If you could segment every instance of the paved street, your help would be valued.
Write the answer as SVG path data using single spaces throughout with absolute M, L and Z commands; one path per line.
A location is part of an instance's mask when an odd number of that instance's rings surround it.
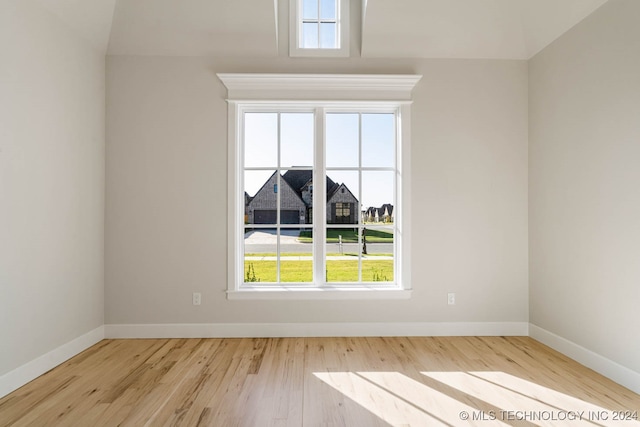
M 245 239 L 245 252 L 250 253 L 259 253 L 263 252 L 270 253 L 275 252 L 276 242 L 276 238 L 273 230 L 255 230 L 246 234 Z M 281 253 L 312 253 L 312 243 L 303 243 L 298 241 L 298 231 L 294 230 L 282 230 L 281 235 Z M 393 243 L 367 243 L 367 252 L 371 254 L 388 253 L 393 253 Z M 358 253 L 358 243 L 343 243 L 342 248 L 342 253 Z M 341 253 L 338 243 L 329 243 L 327 246 L 327 252 L 332 253 Z
M 279 260 L 288 261 L 309 261 L 313 260 L 313 256 L 281 256 Z M 250 261 L 275 261 L 277 258 L 274 256 L 249 256 L 244 259 Z M 358 260 L 357 256 L 329 256 L 325 259 L 333 261 L 337 260 L 346 261 L 356 261 Z M 377 261 L 382 260 L 394 260 L 393 256 L 383 256 L 363 255 L 362 259 L 367 260 Z
M 311 253 L 312 249 L 312 244 L 308 243 L 283 243 L 280 248 L 282 253 Z M 246 242 L 245 245 L 245 251 L 248 253 L 275 252 L 275 242 L 271 244 L 254 244 Z M 385 243 L 367 243 L 367 252 L 371 254 L 388 253 L 393 253 L 393 244 Z M 357 253 L 358 249 L 358 244 L 353 243 L 351 244 L 343 244 L 343 249 L 342 253 Z M 340 253 L 338 244 L 330 244 L 327 245 L 327 251 L 330 253 Z

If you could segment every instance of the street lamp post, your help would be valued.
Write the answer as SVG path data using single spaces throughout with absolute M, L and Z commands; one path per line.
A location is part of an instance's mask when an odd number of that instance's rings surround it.
M 366 241 L 366 228 L 365 226 L 362 230 L 362 235 L 363 247 L 362 252 L 365 256 L 367 254 Z

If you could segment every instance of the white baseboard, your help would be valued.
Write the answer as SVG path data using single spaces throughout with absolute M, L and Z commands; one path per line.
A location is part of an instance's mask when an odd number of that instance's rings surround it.
M 640 393 L 640 373 L 634 371 L 575 343 L 535 325 L 530 323 L 529 328 L 529 336 L 595 371 L 624 386 L 637 393 Z
M 0 398 L 21 387 L 41 375 L 95 344 L 105 338 L 104 325 L 97 328 L 64 344 L 57 348 L 13 370 L 8 372 L 0 377 Z
M 211 338 L 254 337 L 318 337 L 341 336 L 529 336 L 639 394 L 640 392 L 640 374 L 579 345 L 535 325 L 524 322 L 413 322 L 411 323 L 235 323 L 213 324 L 117 324 L 101 326 L 5 374 L 0 377 L 0 398 L 24 385 L 105 338 Z
M 441 322 L 430 323 L 426 322 L 406 323 L 366 323 L 235 323 L 213 324 L 117 324 L 105 325 L 105 338 L 221 338 L 244 337 L 318 337 L 341 336 L 528 336 L 528 322 Z

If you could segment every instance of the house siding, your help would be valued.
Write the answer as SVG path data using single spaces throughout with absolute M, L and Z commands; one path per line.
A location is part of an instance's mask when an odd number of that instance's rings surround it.
M 328 201 L 327 206 L 326 219 L 328 223 L 336 223 L 336 214 L 335 203 L 351 203 L 351 211 L 349 223 L 356 224 L 358 223 L 358 212 L 359 210 L 358 201 L 355 197 L 344 184 L 341 184 Z
M 275 211 L 277 208 L 277 194 L 274 190 L 274 186 L 278 184 L 278 192 L 280 192 L 280 207 L 281 211 L 299 211 L 299 223 L 304 224 L 306 221 L 306 205 L 298 195 L 282 177 L 278 182 L 278 175 L 274 173 L 265 184 L 258 192 L 248 205 L 248 223 L 255 223 L 255 211 L 259 210 L 266 211 Z

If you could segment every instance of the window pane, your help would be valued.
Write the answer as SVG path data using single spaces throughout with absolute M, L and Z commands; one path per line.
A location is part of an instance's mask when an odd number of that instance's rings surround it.
M 318 36 L 318 23 L 303 23 L 303 29 L 302 27 L 303 35 L 302 41 L 303 39 L 302 48 L 318 48 L 319 43 Z
M 278 186 L 276 171 L 245 171 L 244 176 L 244 184 L 245 188 L 244 195 L 244 216 L 245 214 L 244 222 L 247 224 L 276 224 L 277 195 L 273 188 Z
M 359 205 L 359 175 L 357 171 L 329 171 L 327 182 L 327 216 L 326 220 L 328 224 L 358 224 L 361 216 Z
M 357 282 L 359 279 L 359 258 L 360 246 L 358 242 L 358 227 L 353 228 L 335 228 L 327 229 L 326 264 L 326 282 Z
M 366 167 L 391 167 L 395 166 L 395 114 L 362 114 L 362 164 Z
M 302 12 L 303 19 L 318 19 L 318 0 L 303 0 L 303 14 Z
M 369 282 L 390 282 L 394 281 L 394 247 L 393 243 L 394 237 L 393 225 L 382 226 L 366 227 L 363 236 L 363 251 L 366 246 L 367 255 L 363 254 L 362 267 L 362 281 Z
M 320 23 L 320 48 L 336 48 L 337 46 L 336 39 L 337 41 L 336 32 L 336 23 Z
M 246 113 L 244 116 L 244 130 L 245 142 L 244 149 L 245 167 L 273 167 L 277 166 L 277 140 L 278 136 L 277 123 L 277 114 L 273 113 Z
M 281 145 L 280 149 L 281 157 L 280 167 L 298 167 L 302 166 L 313 167 L 314 116 L 314 113 L 283 113 L 281 116 Z
M 362 174 L 362 200 L 363 208 L 366 213 L 366 222 L 371 223 L 392 223 L 395 216 L 394 207 L 394 179 L 395 175 L 393 171 L 364 171 Z
M 326 161 L 327 167 L 357 167 L 359 163 L 358 156 L 359 130 L 359 126 L 358 122 L 359 118 L 358 114 L 331 113 L 326 115 Z
M 276 229 L 254 229 L 246 228 L 244 239 L 244 276 L 243 281 L 246 283 L 257 284 L 263 282 L 275 282 L 277 264 L 276 260 L 277 242 L 277 238 Z
M 312 233 L 311 229 L 281 229 L 280 244 L 281 255 L 280 262 L 280 278 L 281 282 L 313 282 L 313 263 L 312 258 L 313 254 L 312 243 Z
M 308 170 L 289 170 L 284 173 L 281 180 L 280 203 L 280 215 L 281 224 L 311 224 L 311 214 L 313 190 L 312 173 L 312 169 Z
M 321 19 L 326 20 L 336 20 L 336 0 L 321 0 L 320 5 L 320 9 L 321 7 L 320 13 Z

